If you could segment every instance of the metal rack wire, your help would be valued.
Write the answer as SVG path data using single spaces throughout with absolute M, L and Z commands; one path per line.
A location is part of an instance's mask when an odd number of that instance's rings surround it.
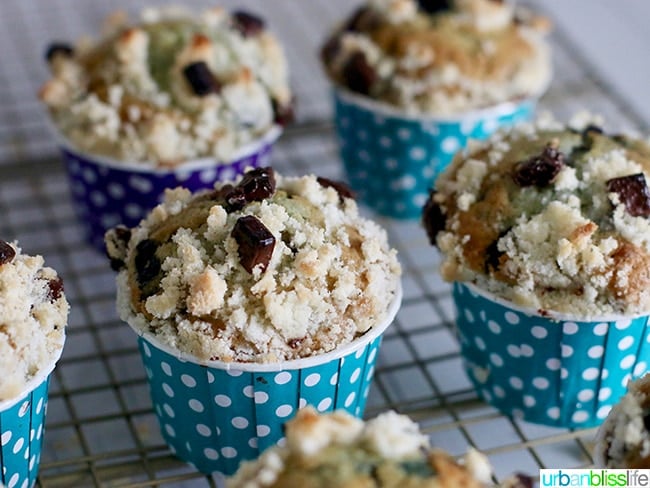
M 2 1 L 0 43 L 7 47 L 0 62 L 0 237 L 19 240 L 26 252 L 44 254 L 47 263 L 62 274 L 72 307 L 65 352 L 53 376 L 39 486 L 49 488 L 75 486 L 103 487 L 218 486 L 219 480 L 206 477 L 174 458 L 163 442 L 148 397 L 146 382 L 132 331 L 119 321 L 114 310 L 114 277 L 106 260 L 83 242 L 68 195 L 67 181 L 60 165 L 53 140 L 48 135 L 44 115 L 33 94 L 46 75 L 40 57 L 43 46 L 51 39 L 74 38 L 98 23 L 108 8 L 98 2 L 74 4 L 73 0 L 31 1 Z M 453 316 L 450 289 L 437 275 L 438 258 L 418 224 L 382 220 L 404 267 L 404 302 L 394 325 L 385 335 L 366 415 L 371 416 L 390 407 L 413 416 L 436 443 L 454 454 L 462 454 L 470 444 L 484 451 L 495 466 L 497 479 L 516 470 L 536 475 L 539 467 L 586 467 L 592 463 L 590 452 L 594 430 L 574 431 L 538 426 L 507 418 L 478 400 L 462 370 L 459 350 L 452 331 Z M 237 5 L 263 12 L 284 39 L 293 70 L 293 80 L 299 102 L 299 122 L 284 135 L 274 152 L 274 164 L 281 173 L 294 174 L 316 171 L 323 176 L 340 178 L 340 168 L 330 121 L 328 92 L 314 55 L 325 28 L 353 7 L 344 1 L 304 2 L 250 0 Z M 583 106 L 605 115 L 613 126 L 647 130 L 644 120 L 597 75 L 561 32 L 553 33 L 556 79 L 540 105 L 564 118 Z M 134 11 L 151 2 L 129 2 Z

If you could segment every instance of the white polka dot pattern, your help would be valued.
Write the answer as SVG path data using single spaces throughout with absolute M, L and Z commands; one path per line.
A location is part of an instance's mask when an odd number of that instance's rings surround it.
M 513 106 L 512 112 L 501 114 L 497 117 L 474 117 L 470 119 L 446 120 L 403 118 L 386 114 L 380 115 L 345 98 L 335 91 L 335 122 L 342 159 L 349 183 L 361 199 L 379 213 L 393 217 L 406 219 L 419 218 L 424 203 L 436 177 L 450 162 L 456 152 L 464 147 L 468 139 L 484 139 L 498 128 L 508 126 L 520 121 L 530 119 L 534 111 L 534 103 L 529 100 Z
M 107 229 L 121 223 L 129 227 L 135 226 L 149 210 L 159 203 L 166 188 L 171 188 L 181 185 L 193 191 L 206 188 L 212 188 L 216 181 L 230 180 L 239 175 L 248 167 L 262 166 L 268 161 L 273 143 L 268 143 L 258 148 L 256 152 L 229 163 L 201 169 L 186 170 L 182 169 L 150 171 L 145 170 L 137 171 L 115 167 L 109 167 L 66 148 L 61 148 L 70 183 L 71 194 L 75 208 L 85 231 L 87 240 L 103 253 L 104 249 L 103 235 Z
M 139 344 L 145 368 L 150 372 L 149 381 L 152 399 L 163 437 L 177 456 L 191 463 L 204 473 L 217 472 L 232 474 L 243 460 L 255 458 L 261 451 L 274 444 L 282 437 L 282 425 L 295 414 L 300 407 L 309 404 L 323 412 L 343 408 L 353 415 L 362 416 L 374 370 L 374 364 L 382 337 L 378 337 L 343 358 L 303 369 L 253 373 L 234 369 L 224 370 L 206 367 L 179 360 L 140 339 Z
M 471 337 L 473 340 L 460 340 L 466 370 L 478 393 L 505 414 L 512 416 L 516 414 L 529 421 L 563 427 L 587 427 L 600 424 L 615 401 L 623 395 L 629 380 L 640 376 L 647 371 L 647 362 L 640 359 L 650 357 L 650 343 L 644 339 L 650 334 L 648 316 L 609 322 L 556 321 L 534 314 L 527 314 L 510 309 L 471 290 L 463 284 L 455 283 L 453 291 L 457 312 L 457 326 L 459 337 Z
M 6 487 L 30 487 L 34 485 L 37 478 L 42 445 L 42 437 L 45 414 L 47 408 L 48 378 L 31 392 L 10 407 L 0 413 L 0 445 L 1 473 L 0 482 L 4 481 Z

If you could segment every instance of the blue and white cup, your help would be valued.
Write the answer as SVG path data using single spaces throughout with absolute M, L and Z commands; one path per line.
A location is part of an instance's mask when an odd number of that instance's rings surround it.
M 58 355 L 50 366 L 42 368 L 37 374 L 28 381 L 23 390 L 12 398 L 0 401 L 0 485 L 9 488 L 31 488 L 36 484 L 40 463 L 48 398 L 49 379 L 58 359 Z
M 134 328 L 139 335 L 138 342 L 150 389 L 152 403 L 160 425 L 162 435 L 174 454 L 204 473 L 220 472 L 225 475 L 232 475 L 243 461 L 257 458 L 260 453 L 283 439 L 283 424 L 305 405 L 313 405 L 320 413 L 342 408 L 358 418 L 363 414 L 383 333 L 392 322 L 401 304 L 402 292 L 399 287 L 383 322 L 374 326 L 361 337 L 331 352 L 303 359 L 267 364 L 203 361 L 191 355 L 180 352 L 162 343 L 153 335 Z
M 203 158 L 186 162 L 174 167 L 160 167 L 146 163 L 131 163 L 100 156 L 85 154 L 60 137 L 60 147 L 70 183 L 70 189 L 74 207 L 88 242 L 101 252 L 105 252 L 104 235 L 107 230 L 121 224 L 133 228 L 146 216 L 149 211 L 161 202 L 165 189 L 182 186 L 194 192 L 201 189 L 212 188 L 217 181 L 230 181 L 243 174 L 247 168 L 269 165 L 272 147 L 283 130 L 278 126 L 274 126 L 260 139 L 240 149 L 229 162 L 223 163 L 211 158 Z
M 468 283 L 454 283 L 453 296 L 457 311 L 457 332 L 466 371 L 478 394 L 504 414 L 536 423 L 567 428 L 585 428 L 601 424 L 611 409 L 626 392 L 628 383 L 647 372 L 650 361 L 650 334 L 649 315 L 591 317 L 587 319 L 520 307 Z
M 415 116 L 340 88 L 335 88 L 333 93 L 335 110 L 335 127 L 339 143 L 340 154 L 349 184 L 363 202 L 379 214 L 398 219 L 418 219 L 435 180 L 451 161 L 456 152 L 464 148 L 469 139 L 485 139 L 498 129 L 533 119 L 537 100 L 531 98 L 464 113 L 456 117 Z

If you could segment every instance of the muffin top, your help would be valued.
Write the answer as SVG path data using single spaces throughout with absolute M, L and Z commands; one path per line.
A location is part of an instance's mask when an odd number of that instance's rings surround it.
M 306 407 L 298 412 L 295 418 L 285 424 L 286 446 L 267 449 L 257 461 L 243 463 L 239 470 L 226 484 L 227 488 L 271 488 L 334 487 L 338 486 L 355 487 L 369 486 L 387 488 L 409 487 L 414 488 L 437 488 L 441 486 L 462 486 L 468 488 L 478 488 L 490 482 L 491 468 L 486 458 L 475 450 L 470 450 L 460 465 L 440 449 L 431 449 L 427 437 L 420 432 L 418 426 L 406 416 L 389 411 L 366 422 L 356 418 L 342 410 L 320 415 L 311 407 Z
M 329 38 L 321 49 L 321 57 L 329 76 L 337 85 L 414 114 L 454 115 L 466 111 L 531 96 L 539 96 L 549 83 L 551 72 L 549 49 L 543 37 L 550 24 L 544 19 L 522 10 L 515 10 L 511 3 L 497 0 L 370 0 L 354 12 Z
M 441 274 L 446 280 L 470 282 L 509 301 L 548 313 L 556 312 L 586 318 L 615 314 L 634 315 L 650 311 L 650 192 L 646 183 L 650 170 L 650 145 L 632 136 L 606 134 L 598 125 L 564 126 L 552 120 L 540 120 L 535 124 L 524 124 L 509 132 L 503 130 L 484 143 L 478 144 L 458 155 L 437 182 L 423 213 L 423 221 L 432 242 L 438 246 L 442 254 Z
M 600 456 L 601 467 L 616 468 L 650 468 L 650 373 L 643 377 L 628 384 L 628 391 L 611 411 L 598 433 L 595 456 Z
M 373 222 L 361 217 L 348 189 L 342 184 L 314 176 L 282 177 L 268 167 L 248 171 L 237 184 L 217 184 L 216 190 L 194 194 L 181 188 L 166 192 L 164 201 L 137 227 L 131 230 L 117 228 L 107 233 L 107 250 L 115 268 L 121 270 L 118 276 L 118 307 L 121 317 L 138 330 L 150 332 L 170 346 L 204 360 L 212 360 L 266 363 L 300 358 L 330 351 L 352 340 L 383 321 L 396 294 L 400 271 L 395 251 L 389 248 L 385 231 Z
M 103 36 L 95 42 L 82 40 L 75 47 L 59 43 L 52 44 L 45 53 L 53 77 L 41 87 L 39 96 L 47 106 L 58 129 L 78 150 L 130 162 L 145 162 L 150 165 L 172 166 L 191 159 L 214 156 L 220 162 L 231 161 L 243 148 L 291 118 L 291 100 L 285 56 L 277 38 L 268 31 L 263 19 L 243 11 L 228 12 L 218 7 L 196 15 L 179 8 L 145 10 L 139 23 L 128 23 L 125 15 L 114 14 L 109 20 Z
M 63 291 L 63 282 L 54 270 L 44 266 L 44 260 L 40 255 L 32 256 L 24 255 L 16 243 L 10 243 L 0 240 L 0 333 L 0 401 L 10 400 L 23 393 L 29 381 L 37 375 L 51 371 L 63 348 L 69 306 Z

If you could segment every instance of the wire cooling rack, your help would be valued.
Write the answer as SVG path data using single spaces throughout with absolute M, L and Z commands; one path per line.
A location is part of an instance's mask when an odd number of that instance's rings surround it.
M 41 53 L 49 40 L 73 39 L 97 26 L 110 7 L 105 2 L 64 0 L 0 1 L 0 43 L 3 47 L 0 66 L 0 236 L 6 240 L 18 239 L 27 253 L 40 253 L 63 277 L 72 308 L 64 354 L 52 378 L 45 442 L 38 487 L 139 487 L 170 486 L 187 487 L 220 486 L 218 479 L 205 477 L 172 456 L 160 436 L 148 396 L 146 381 L 132 331 L 118 320 L 114 308 L 114 277 L 105 259 L 84 243 L 69 199 L 67 182 L 35 92 L 46 76 Z M 478 399 L 462 370 L 459 349 L 452 332 L 453 311 L 450 289 L 437 275 L 438 258 L 418 224 L 381 220 L 399 254 L 404 270 L 404 302 L 395 322 L 385 336 L 366 413 L 367 417 L 389 408 L 411 415 L 431 437 L 432 442 L 459 456 L 471 445 L 487 453 L 499 479 L 515 470 L 536 475 L 539 468 L 589 467 L 594 430 L 571 431 L 534 425 L 504 417 Z M 274 166 L 286 175 L 313 172 L 332 178 L 342 177 L 331 126 L 329 96 L 314 53 L 328 26 L 354 7 L 344 0 L 312 1 L 237 2 L 237 7 L 263 12 L 286 46 L 298 101 L 298 123 L 285 133 L 274 152 Z M 582 106 L 604 115 L 613 126 L 647 131 L 643 119 L 598 76 L 561 30 L 552 35 L 555 53 L 555 81 L 540 103 L 564 119 Z M 152 1 L 128 2 L 133 13 Z M 191 7 L 206 7 L 208 2 L 194 2 Z M 234 7 L 235 1 L 219 3 Z

